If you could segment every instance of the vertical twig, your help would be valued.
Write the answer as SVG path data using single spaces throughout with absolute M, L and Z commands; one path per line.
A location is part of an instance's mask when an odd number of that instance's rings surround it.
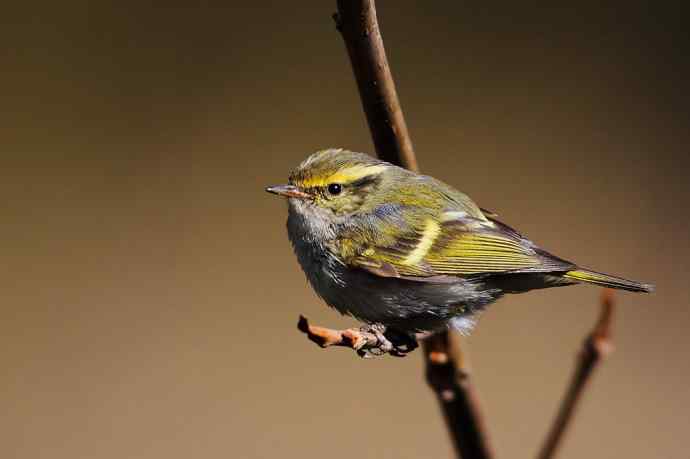
M 386 56 L 376 14 L 374 0 L 337 0 L 338 12 L 333 16 L 345 42 L 357 83 L 362 103 L 378 156 L 385 160 L 402 166 L 414 171 L 418 171 L 417 163 Z M 452 337 L 447 331 L 433 336 L 423 342 L 426 361 L 426 371 L 427 381 L 436 394 L 458 455 L 464 458 L 488 458 L 492 456 L 476 393 L 470 381 L 469 374 L 462 369 L 458 361 L 459 354 L 453 351 Z
M 538 456 L 539 459 L 550 459 L 554 457 L 572 420 L 578 403 L 598 363 L 609 354 L 613 349 L 611 334 L 611 327 L 614 307 L 613 294 L 611 290 L 605 289 L 602 294 L 600 315 L 597 323 L 592 331 L 585 340 L 583 347 L 578 359 L 577 365 L 562 403 L 544 444 Z

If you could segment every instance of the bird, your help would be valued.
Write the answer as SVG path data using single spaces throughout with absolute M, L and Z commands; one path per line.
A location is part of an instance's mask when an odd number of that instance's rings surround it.
M 505 295 L 582 283 L 635 292 L 652 292 L 653 285 L 626 279 L 589 269 L 549 253 L 498 219 L 494 213 L 481 208 L 466 195 L 440 180 L 413 172 L 368 155 L 339 148 L 328 148 L 312 154 L 289 174 L 288 184 L 268 187 L 266 191 L 287 198 L 288 208 L 287 231 L 297 259 L 314 291 L 331 307 L 372 327 L 374 331 L 391 330 L 409 336 L 452 328 L 466 335 L 473 329 L 479 315 L 489 305 Z

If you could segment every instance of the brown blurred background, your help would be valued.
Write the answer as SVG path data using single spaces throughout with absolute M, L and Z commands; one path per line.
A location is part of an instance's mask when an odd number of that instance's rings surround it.
M 208 458 L 319 457 L 325 449 L 332 458 L 451 457 L 451 449 L 434 399 L 422 380 L 421 355 L 363 361 L 343 349 L 319 350 L 294 329 L 298 313 L 330 326 L 354 324 L 325 307 L 308 286 L 295 261 L 284 230 L 285 205 L 262 189 L 285 180 L 289 170 L 314 150 L 333 145 L 374 152 L 343 45 L 331 22 L 334 1 L 161 3 L 65 1 L 27 2 L 4 9 L 1 27 L 0 115 L 1 195 L 0 456 L 8 458 Z M 616 351 L 596 375 L 560 457 L 685 457 L 689 418 L 688 206 L 689 82 L 687 34 L 676 3 L 636 6 L 630 3 L 519 6 L 514 2 L 424 2 L 381 0 L 377 5 L 389 56 L 422 169 L 460 188 L 546 248 L 590 267 L 658 284 L 652 296 L 621 293 L 615 327 Z M 551 421 L 581 342 L 598 313 L 598 288 L 572 287 L 509 297 L 494 305 L 467 343 L 499 457 L 532 457 Z

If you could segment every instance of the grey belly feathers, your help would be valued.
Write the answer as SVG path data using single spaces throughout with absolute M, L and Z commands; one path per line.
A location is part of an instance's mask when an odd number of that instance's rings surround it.
M 498 285 L 488 285 L 486 279 L 453 277 L 439 282 L 423 282 L 394 278 L 383 278 L 362 270 L 348 267 L 324 246 L 330 236 L 328 225 L 314 215 L 306 219 L 303 214 L 311 209 L 299 208 L 300 212 L 295 212 L 292 206 L 300 206 L 299 202 L 291 201 L 288 222 L 288 234 L 298 260 L 312 287 L 325 302 L 340 312 L 367 323 L 380 323 L 404 332 L 433 331 L 450 326 L 464 333 L 469 332 L 474 324 L 472 317 L 503 294 L 503 289 Z

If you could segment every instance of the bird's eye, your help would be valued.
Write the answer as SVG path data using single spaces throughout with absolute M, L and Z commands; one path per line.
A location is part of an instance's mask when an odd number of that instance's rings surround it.
M 328 190 L 329 194 L 334 195 L 334 196 L 340 194 L 342 190 L 342 186 L 340 184 L 334 183 L 329 185 L 328 186 Z

